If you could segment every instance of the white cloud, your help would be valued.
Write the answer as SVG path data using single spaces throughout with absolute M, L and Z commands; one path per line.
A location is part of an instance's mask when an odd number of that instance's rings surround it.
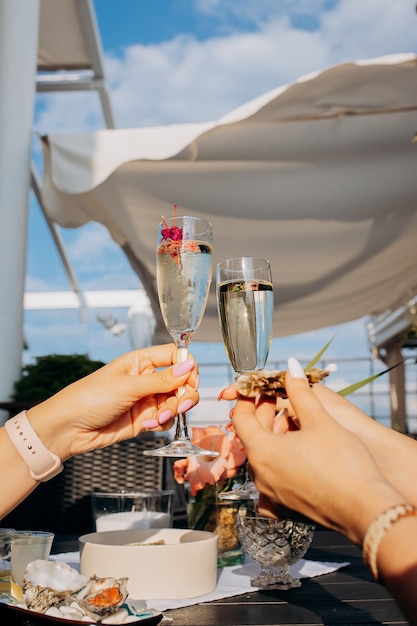
M 196 9 L 209 16 L 214 16 L 228 24 L 244 22 L 251 23 L 257 25 L 284 15 L 290 16 L 294 18 L 300 18 L 308 16 L 315 18 L 323 12 L 330 9 L 338 1 L 332 0 L 278 0 L 257 0 L 257 2 L 240 0 L 196 0 Z
M 90 223 L 83 227 L 73 231 L 66 231 L 66 236 L 68 243 L 68 248 L 71 258 L 79 264 L 83 264 L 84 269 L 89 269 L 92 264 L 96 263 L 98 258 L 114 251 L 114 243 L 111 238 L 109 232 L 101 224 L 95 223 Z
M 220 13 L 230 26 L 229 35 L 216 34 L 203 41 L 179 33 L 175 38 L 157 45 L 135 45 L 125 48 L 123 56 L 118 58 L 110 53 L 106 55 L 106 68 L 111 87 L 111 96 L 118 127 L 158 125 L 168 123 L 216 119 L 237 106 L 275 87 L 297 79 L 303 74 L 348 61 L 415 49 L 414 1 L 404 0 L 388 3 L 383 0 L 345 0 L 338 2 L 319 0 L 312 2 L 287 0 L 278 3 L 274 0 L 257 1 L 231 0 L 225 2 L 202 0 L 196 5 L 207 14 Z M 37 117 L 37 128 L 43 132 L 95 128 L 103 125 L 96 94 L 53 94 L 43 98 L 43 108 Z M 301 15 L 313 16 L 317 24 L 317 29 L 309 30 L 299 25 L 295 18 Z
M 106 228 L 97 222 L 91 222 L 82 227 L 74 230 L 62 230 L 63 237 L 66 243 L 66 250 L 71 263 L 77 275 L 82 277 L 82 286 L 83 290 L 94 289 L 120 289 L 137 288 L 140 280 L 134 275 L 128 262 L 120 247 L 114 242 Z
M 281 16 L 262 23 L 256 32 L 235 32 L 227 36 L 213 38 L 200 42 L 190 37 L 179 36 L 157 46 L 130 46 L 122 60 L 111 59 L 108 66 L 116 115 L 120 126 L 153 125 L 183 121 L 198 121 L 216 119 L 237 106 L 275 87 L 297 79 L 303 74 L 328 67 L 341 62 L 376 56 L 397 51 L 409 51 L 415 40 L 414 26 L 405 3 L 392 3 L 382 12 L 380 0 L 350 0 L 341 4 L 338 8 L 322 16 L 319 29 L 315 31 L 304 30 L 292 25 L 288 16 Z
M 40 278 L 27 273 L 26 277 L 25 290 L 29 292 L 44 292 L 49 291 L 58 290 L 62 287 L 55 283 L 49 278 Z

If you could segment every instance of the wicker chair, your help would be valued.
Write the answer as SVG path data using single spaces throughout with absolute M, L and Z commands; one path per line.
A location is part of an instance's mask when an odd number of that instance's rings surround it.
M 144 433 L 137 438 L 121 442 L 107 448 L 97 449 L 69 459 L 65 464 L 63 472 L 47 482 L 42 484 L 8 515 L 1 520 L 1 526 L 19 529 L 48 530 L 58 534 L 79 534 L 92 532 L 94 528 L 91 507 L 91 493 L 95 491 L 150 490 L 167 488 L 167 479 L 172 489 L 172 466 L 165 462 L 164 457 L 150 457 L 142 455 L 144 450 L 160 447 L 168 442 L 167 437 L 149 433 Z

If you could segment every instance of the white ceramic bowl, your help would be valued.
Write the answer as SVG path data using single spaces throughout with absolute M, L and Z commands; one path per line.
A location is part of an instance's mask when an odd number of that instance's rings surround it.
M 165 528 L 164 529 L 134 530 L 98 532 L 84 535 L 79 538 L 80 550 L 80 570 L 83 575 L 115 578 L 128 577 L 128 590 L 130 599 L 176 599 L 200 596 L 214 591 L 217 580 L 217 535 L 211 532 L 182 529 Z M 163 540 L 162 545 L 148 545 Z

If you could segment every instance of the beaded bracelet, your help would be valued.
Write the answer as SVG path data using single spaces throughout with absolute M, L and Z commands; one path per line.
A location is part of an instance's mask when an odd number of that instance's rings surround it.
M 375 579 L 379 578 L 377 563 L 377 554 L 380 543 L 385 533 L 394 523 L 406 517 L 417 515 L 417 508 L 411 504 L 403 503 L 391 507 L 386 510 L 376 517 L 374 521 L 370 524 L 366 532 L 363 542 L 363 559 L 370 569 Z
M 25 410 L 16 416 L 10 419 L 5 422 L 5 428 L 10 438 L 16 449 L 28 466 L 30 475 L 35 480 L 45 482 L 63 470 L 63 465 L 61 459 L 47 448 L 38 437 L 27 418 Z

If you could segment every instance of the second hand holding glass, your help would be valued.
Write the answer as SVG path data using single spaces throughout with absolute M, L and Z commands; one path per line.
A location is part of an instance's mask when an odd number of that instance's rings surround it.
M 157 254 L 157 287 L 162 316 L 167 329 L 178 348 L 178 363 L 188 359 L 188 347 L 194 333 L 198 328 L 205 310 L 212 276 L 212 225 L 207 221 L 199 218 L 186 216 L 178 216 L 164 220 L 159 224 Z M 153 456 L 184 457 L 195 455 L 202 456 L 219 456 L 218 452 L 200 448 L 192 443 L 188 433 L 185 413 L 178 414 L 174 439 L 168 445 L 158 449 L 146 450 L 143 454 Z M 184 389 L 179 389 L 179 397 L 184 393 Z
M 273 286 L 269 260 L 250 257 L 242 257 L 225 260 L 219 263 L 217 267 L 217 299 L 219 315 L 225 347 L 233 369 L 238 373 L 262 370 L 265 366 L 271 342 L 273 313 L 274 309 Z M 230 500 L 257 499 L 259 494 L 247 472 L 245 482 L 241 487 L 228 492 L 219 493 L 219 499 Z

